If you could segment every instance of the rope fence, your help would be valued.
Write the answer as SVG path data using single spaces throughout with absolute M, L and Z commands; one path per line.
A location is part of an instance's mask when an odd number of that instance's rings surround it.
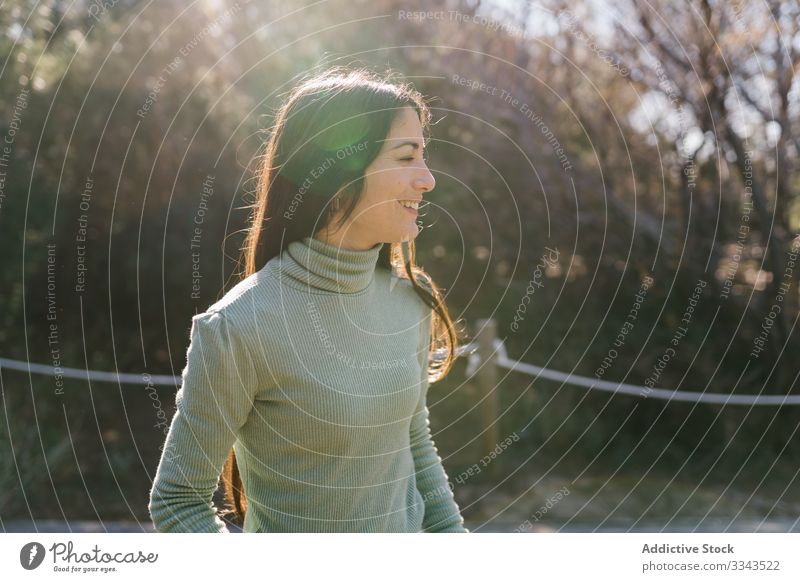
M 765 406 L 800 405 L 800 395 L 754 395 L 711 393 L 703 391 L 684 391 L 653 388 L 623 383 L 619 383 L 566 373 L 510 359 L 507 354 L 505 344 L 502 340 L 496 339 L 493 344 L 495 352 L 494 365 L 502 368 L 555 382 L 624 395 L 673 401 L 728 405 Z M 475 350 L 475 345 L 471 343 L 459 348 L 458 356 L 465 355 L 468 359 L 466 374 L 470 378 L 478 368 L 482 360 L 481 354 Z
M 719 405 L 762 406 L 777 406 L 800 405 L 800 395 L 729 394 L 661 389 L 614 382 L 572 374 L 537 366 L 509 358 L 503 340 L 497 337 L 495 319 L 484 319 L 477 322 L 475 340 L 457 349 L 456 357 L 467 357 L 466 377 L 477 384 L 481 396 L 478 407 L 481 420 L 481 449 L 489 455 L 499 441 L 499 418 L 500 406 L 498 384 L 498 370 L 503 369 L 558 383 L 632 397 L 649 398 L 674 402 L 687 402 Z M 182 376 L 121 373 L 52 366 L 4 358 L 0 358 L 0 374 L 4 370 L 13 370 L 37 374 L 99 382 L 110 382 L 120 384 L 156 386 L 181 386 Z M 441 349 L 433 353 L 434 360 L 447 356 Z
M 123 384 L 156 385 L 181 385 L 181 376 L 125 373 L 119 373 L 63 367 L 56 367 L 23 361 L 9 359 L 0 357 L 0 372 L 4 369 L 14 370 L 43 375 L 54 376 L 100 382 L 107 382 Z
M 756 395 L 711 393 L 704 391 L 684 391 L 653 388 L 623 383 L 619 383 L 566 373 L 510 359 L 503 341 L 496 337 L 496 323 L 492 320 L 479 320 L 477 341 L 458 347 L 456 357 L 468 357 L 466 372 L 468 378 L 476 377 L 488 394 L 494 393 L 497 385 L 495 367 L 563 384 L 635 397 L 650 398 L 671 401 L 725 405 L 768 406 L 800 405 L 800 395 Z M 150 374 L 119 373 L 63 367 L 57 367 L 0 357 L 0 371 L 5 369 L 37 374 L 99 382 L 155 386 L 180 386 L 182 376 Z M 480 364 L 486 361 L 490 362 L 487 367 Z

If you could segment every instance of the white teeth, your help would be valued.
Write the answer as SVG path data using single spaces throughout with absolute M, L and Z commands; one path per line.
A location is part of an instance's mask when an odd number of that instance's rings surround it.
M 416 210 L 418 210 L 419 204 L 418 202 L 406 201 L 399 201 L 399 203 L 403 206 L 408 208 L 412 208 Z

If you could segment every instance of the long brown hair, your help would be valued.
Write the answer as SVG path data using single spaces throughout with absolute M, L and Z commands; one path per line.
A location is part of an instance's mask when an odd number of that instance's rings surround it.
M 350 216 L 361 196 L 365 169 L 377 156 L 395 118 L 404 106 L 414 108 L 426 133 L 432 116 L 423 96 L 391 72 L 381 76 L 365 69 L 334 67 L 308 77 L 294 88 L 278 111 L 262 158 L 258 160 L 256 196 L 252 209 L 251 222 L 243 249 L 243 278 L 256 273 L 271 259 L 280 255 L 289 243 L 317 233 L 331 223 L 339 207 L 343 209 L 340 225 Z M 408 252 L 404 257 L 403 243 L 384 244 L 378 259 L 378 265 L 408 279 L 419 296 L 432 310 L 430 354 L 428 376 L 431 383 L 443 379 L 452 366 L 457 348 L 457 334 L 447 309 L 440 289 L 426 272 L 415 264 L 414 240 L 407 242 Z M 242 521 L 248 505 L 232 448 L 222 472 L 228 514 Z M 312 171 L 335 157 L 336 163 L 328 165 L 321 179 Z M 336 154 L 346 150 L 346 157 Z

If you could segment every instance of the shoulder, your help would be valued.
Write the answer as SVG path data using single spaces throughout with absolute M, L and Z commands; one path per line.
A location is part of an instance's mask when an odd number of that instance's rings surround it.
M 197 315 L 193 319 L 199 319 L 212 323 L 222 320 L 230 332 L 240 336 L 249 336 L 255 334 L 257 326 L 268 325 L 274 315 L 278 313 L 280 301 L 274 301 L 275 293 L 265 272 L 262 270 L 241 280 L 232 287 L 217 301 L 208 307 L 205 312 Z
M 405 275 L 399 276 L 395 273 L 387 269 L 378 269 L 376 272 L 376 278 L 379 292 L 384 295 L 388 302 L 393 308 L 413 311 L 420 318 L 424 318 L 431 310 L 431 309 L 409 279 Z M 418 279 L 417 282 L 424 290 L 429 290 L 425 283 Z
M 430 289 L 418 279 L 417 283 L 423 288 L 422 292 L 418 291 L 406 276 L 400 276 L 388 270 L 382 270 L 378 280 L 378 289 L 382 294 L 381 301 L 403 324 L 406 328 L 418 327 L 420 334 L 420 344 L 426 346 L 430 343 L 433 309 L 423 298 L 424 293 Z

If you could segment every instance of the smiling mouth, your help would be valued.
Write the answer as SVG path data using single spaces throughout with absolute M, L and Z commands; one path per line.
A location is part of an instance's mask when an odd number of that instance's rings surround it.
M 405 210 L 414 215 L 418 213 L 419 201 L 403 200 L 405 201 L 397 201 Z

